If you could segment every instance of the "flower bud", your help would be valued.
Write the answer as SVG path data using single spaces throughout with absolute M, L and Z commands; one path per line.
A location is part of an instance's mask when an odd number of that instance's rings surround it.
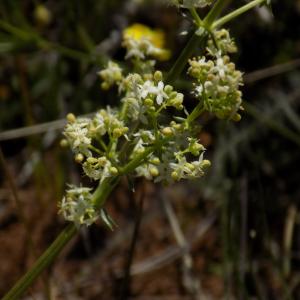
M 68 113 L 66 117 L 66 118 L 69 123 L 74 123 L 76 120 L 76 118 L 74 114 L 72 113 Z
M 84 158 L 83 154 L 79 153 L 75 155 L 75 160 L 77 163 L 81 163 L 84 159 Z
M 86 161 L 89 163 L 93 164 L 98 162 L 98 159 L 93 157 L 88 157 Z
M 201 163 L 201 168 L 205 170 L 206 169 L 210 167 L 211 166 L 211 162 L 208 160 L 203 160 Z
M 107 89 L 108 91 L 110 87 L 108 83 L 106 82 L 102 82 L 101 84 L 101 88 L 106 91 Z
M 157 82 L 162 80 L 163 79 L 162 72 L 160 71 L 156 71 L 154 74 L 154 80 L 157 81 Z
M 98 161 L 99 165 L 103 167 L 105 166 L 107 162 L 107 158 L 104 156 L 100 157 L 99 156 Z
M 163 131 L 161 131 L 164 136 L 172 136 L 173 135 L 173 131 L 171 127 L 166 127 L 161 130 Z
M 149 170 L 149 174 L 150 172 L 151 176 L 156 177 L 159 175 L 159 171 L 156 167 L 151 167 Z
M 239 122 L 241 119 L 241 115 L 237 113 L 235 114 L 234 115 L 231 119 L 236 122 Z
M 147 98 L 144 100 L 144 104 L 147 106 L 151 107 L 153 104 L 153 100 L 149 98 Z
M 160 159 L 157 157 L 153 158 L 150 162 L 151 164 L 158 165 L 160 164 Z
M 195 166 L 192 164 L 187 162 L 186 165 L 186 166 L 189 170 L 194 171 L 195 170 Z
M 114 176 L 118 174 L 119 173 L 117 168 L 115 167 L 110 167 L 109 170 L 110 173 Z
M 65 139 L 61 139 L 60 144 L 61 147 L 64 148 L 68 146 L 69 144 L 67 140 Z
M 49 11 L 47 7 L 41 4 L 37 5 L 34 11 L 34 17 L 37 23 L 42 26 L 46 26 L 49 25 L 52 19 L 52 15 L 50 11 Z
M 120 128 L 115 128 L 113 131 L 113 136 L 114 138 L 118 138 L 122 136 L 123 134 L 122 129 Z
M 190 148 L 191 153 L 196 156 L 199 155 L 199 152 L 204 150 L 205 149 L 204 146 L 198 143 L 193 143 Z
M 180 180 L 179 179 L 179 175 L 178 172 L 174 171 L 171 173 L 171 175 L 172 179 L 176 181 Z
M 170 85 L 166 85 L 164 89 L 165 92 L 167 93 L 171 93 L 173 91 L 173 87 Z

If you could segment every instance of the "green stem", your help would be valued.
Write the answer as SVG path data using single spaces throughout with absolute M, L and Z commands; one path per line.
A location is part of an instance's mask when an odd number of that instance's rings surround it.
M 120 172 L 123 176 L 124 175 L 132 171 L 141 164 L 148 155 L 155 150 L 155 147 L 148 147 L 143 153 L 139 154 L 132 160 L 126 165 L 122 168 L 121 167 Z
M 244 13 L 258 5 L 262 4 L 263 3 L 267 1 L 265 0 L 255 0 L 245 5 L 223 17 L 213 23 L 212 28 L 212 29 L 223 26 L 225 24 L 233 19 L 234 19 Z
M 1 300 L 14 300 L 19 298 L 27 289 L 42 272 L 45 269 L 51 264 L 65 246 L 72 238 L 76 234 L 78 230 L 75 225 L 71 223 L 63 230 L 55 240 L 49 247 L 40 257 L 27 273 L 16 283 L 13 287 Z M 105 201 L 110 193 L 118 182 L 120 178 L 106 178 L 98 187 L 95 191 L 93 196 L 95 204 L 99 209 L 104 205 Z
M 109 195 L 113 190 L 118 183 L 120 179 L 119 175 L 115 177 L 109 178 L 105 178 L 102 183 L 99 184 L 97 188 L 94 192 L 93 197 L 95 205 L 99 211 L 102 208 L 105 203 L 106 200 Z
M 19 298 L 23 293 L 32 283 L 40 274 L 43 270 L 49 266 L 61 251 L 64 247 L 71 239 L 77 231 L 77 229 L 73 223 L 65 228 L 51 245 L 36 262 L 32 267 L 14 286 L 1 300 L 14 300 Z
M 186 124 L 189 124 L 199 117 L 202 113 L 204 109 L 203 106 L 202 102 L 199 102 L 196 107 L 195 107 L 191 113 L 187 118 L 186 122 L 188 123 Z
M 166 80 L 167 83 L 173 83 L 175 79 L 177 79 L 183 70 L 188 60 L 192 55 L 197 45 L 203 47 L 207 39 L 207 31 L 210 31 L 210 27 L 211 27 L 214 21 L 219 15 L 222 11 L 224 7 L 228 4 L 230 0 L 218 0 L 214 6 L 203 21 L 199 17 L 195 9 L 189 9 L 198 26 L 202 26 L 207 30 L 203 30 L 203 33 L 200 35 L 195 32 L 190 39 L 171 69 L 168 74 Z
M 89 54 L 76 50 L 72 49 L 56 43 L 49 41 L 45 39 L 35 32 L 29 32 L 12 25 L 5 21 L 0 19 L 0 27 L 7 32 L 23 41 L 27 42 L 34 42 L 39 48 L 44 49 L 50 49 L 55 50 L 61 54 L 68 57 L 81 61 L 92 62 L 94 61 L 99 64 L 103 64 L 105 59 L 102 57 L 94 57 Z
M 203 22 L 205 28 L 210 28 L 213 23 L 218 17 L 221 13 L 224 8 L 229 2 L 229 0 L 218 0 L 205 18 Z
M 201 48 L 205 43 L 207 35 L 205 31 L 204 32 L 201 36 L 200 36 L 195 33 L 192 36 L 178 58 L 166 77 L 166 82 L 169 83 L 173 83 L 179 76 L 183 70 L 188 60 L 192 55 L 197 45 L 201 45 Z
M 200 17 L 199 16 L 199 15 L 194 7 L 193 7 L 189 9 L 191 14 L 191 15 L 196 23 L 196 25 L 200 27 L 201 25 L 202 27 L 202 21 Z

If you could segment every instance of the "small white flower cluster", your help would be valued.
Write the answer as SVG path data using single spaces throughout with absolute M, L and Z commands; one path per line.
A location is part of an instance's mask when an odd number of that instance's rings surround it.
M 68 122 L 65 128 L 63 133 L 66 139 L 72 150 L 76 155 L 81 154 L 82 160 L 86 157 L 90 157 L 93 155 L 91 150 L 95 149 L 93 145 L 92 141 L 96 139 L 96 140 L 101 141 L 103 136 L 107 134 L 115 138 L 118 138 L 125 135 L 129 128 L 125 126 L 123 122 L 119 120 L 117 112 L 113 110 L 109 107 L 105 110 L 103 109 L 96 113 L 92 119 L 88 118 L 76 118 L 72 113 L 68 114 L 67 118 Z
M 89 129 L 88 129 L 90 121 L 89 119 L 85 118 L 76 119 L 74 115 L 70 114 L 67 116 L 68 122 L 67 126 L 66 126 L 63 134 L 64 134 L 73 152 L 76 154 L 80 153 L 86 156 L 90 156 L 91 154 L 91 150 L 90 152 L 89 147 L 91 144 L 91 139 L 89 133 Z
M 204 109 L 214 114 L 221 119 L 230 119 L 236 121 L 240 121 L 241 117 L 238 111 L 243 109 L 241 105 L 242 101 L 242 94 L 239 89 L 242 84 L 243 86 L 242 73 L 235 68 L 235 64 L 230 61 L 228 54 L 236 52 L 237 48 L 229 33 L 226 29 L 212 31 L 206 47 L 207 55 L 202 57 L 194 58 L 189 61 L 190 66 L 187 73 L 192 77 L 196 79 L 195 87 L 193 92 L 196 97 L 203 101 Z
M 212 37 L 208 40 L 207 45 L 207 49 L 208 53 L 212 56 L 216 56 L 221 54 L 224 55 L 237 52 L 237 48 L 235 43 L 233 39 L 230 36 L 230 35 L 229 31 L 223 28 L 224 29 L 216 30 L 212 33 Z
M 108 160 L 106 156 L 96 157 L 88 157 L 84 163 L 83 164 L 83 169 L 86 175 L 92 179 L 96 180 L 100 180 L 101 183 L 105 178 L 117 175 L 119 170 L 115 167 L 111 165 L 113 164 Z
M 180 125 L 173 122 L 172 127 L 165 127 L 161 130 L 162 136 L 167 136 L 168 140 L 160 150 L 158 153 L 155 152 L 150 155 L 147 161 L 136 169 L 136 176 L 145 177 L 148 179 L 152 179 L 156 182 L 172 183 L 184 179 L 196 179 L 203 176 L 206 168 L 210 166 L 210 162 L 203 159 L 205 148 L 195 138 L 186 138 L 184 133 L 183 126 Z M 139 153 L 145 151 L 145 146 L 149 144 L 145 142 L 143 146 L 138 147 Z M 191 157 L 197 157 L 197 160 L 192 159 Z
M 162 74 L 159 70 L 153 74 L 146 74 L 142 76 L 138 74 L 130 74 L 123 78 L 120 82 L 116 83 L 119 88 L 119 92 L 124 95 L 121 101 L 124 103 L 125 111 L 128 117 L 134 121 L 138 120 L 147 125 L 149 121 L 149 114 L 151 115 L 158 110 L 159 111 L 168 107 L 173 107 L 178 110 L 183 110 L 183 94 L 174 91 L 172 86 L 164 84 Z
M 69 221 L 74 222 L 77 227 L 84 224 L 88 226 L 95 222 L 99 218 L 99 213 L 95 209 L 93 202 L 93 198 L 91 192 L 92 189 L 88 188 L 80 187 L 70 186 L 70 189 L 67 190 L 65 195 L 59 204 L 59 209 L 60 207 L 59 213 L 61 213 L 65 219 Z
M 103 81 L 101 85 L 102 89 L 108 90 L 106 89 L 108 89 L 117 82 L 121 80 L 122 78 L 122 70 L 119 66 L 119 65 L 111 61 L 109 61 L 108 66 L 107 68 L 98 72 L 98 74 L 102 79 Z
M 194 179 L 202 177 L 211 163 L 204 158 L 205 148 L 196 137 L 201 129 L 194 121 L 199 115 L 196 107 L 190 115 L 184 105 L 184 95 L 176 91 L 173 86 L 165 84 L 162 72 L 154 70 L 154 64 L 149 63 L 146 57 L 150 53 L 144 52 L 144 63 L 149 67 L 140 69 L 138 73 L 125 73 L 116 62 L 109 62 L 106 68 L 99 72 L 103 89 L 108 89 L 116 85 L 122 104 L 119 110 L 108 107 L 99 111 L 91 118 L 77 118 L 72 114 L 67 115 L 68 122 L 65 128 L 64 133 L 66 140 L 75 154 L 75 160 L 81 164 L 85 175 L 101 184 L 106 179 L 124 175 L 129 175 L 146 178 L 156 182 L 173 183 L 183 179 Z M 190 60 L 189 74 L 197 80 L 194 93 L 202 100 L 197 106 L 199 111 L 206 110 L 212 112 L 221 118 L 227 118 L 236 119 L 241 102 L 241 93 L 238 89 L 241 84 L 241 73 L 235 70 L 235 66 L 223 52 L 230 52 L 234 48 L 229 36 L 226 32 L 214 33 L 222 47 L 214 56 L 215 49 L 210 44 L 208 54 L 211 59 L 206 57 Z M 84 224 L 89 225 L 100 216 L 105 223 L 106 218 L 100 214 L 101 208 L 95 208 L 89 188 L 72 188 L 67 191 L 60 205 L 60 211 L 67 220 L 73 221 L 78 225 Z M 172 114 L 165 113 L 169 109 Z
M 195 7 L 196 8 L 202 8 L 208 6 L 212 4 L 213 0 L 171 0 L 171 3 L 176 6 L 178 7 L 191 8 Z
M 219 118 L 223 119 L 225 118 L 238 121 L 241 117 L 237 112 L 241 108 L 242 98 L 241 100 L 242 94 L 239 88 L 242 84 L 242 72 L 235 70 L 235 64 L 231 62 L 229 57 L 219 55 L 211 60 L 209 60 L 205 57 L 195 58 L 189 61 L 190 66 L 188 70 L 189 75 L 197 80 L 195 87 L 194 94 L 204 102 L 204 109 L 215 114 Z
M 143 37 L 139 39 L 135 39 L 130 37 L 126 37 L 123 42 L 123 46 L 126 48 L 127 52 L 125 58 L 126 59 L 131 59 L 144 60 L 149 56 L 154 58 L 159 59 L 163 58 L 166 54 L 166 50 L 155 46 L 147 37 Z

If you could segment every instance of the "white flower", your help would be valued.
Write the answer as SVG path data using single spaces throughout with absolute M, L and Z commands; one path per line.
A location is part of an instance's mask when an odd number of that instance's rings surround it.
M 137 40 L 130 38 L 129 38 L 124 41 L 124 45 L 125 45 L 127 49 L 127 53 L 126 54 L 125 59 L 128 59 L 132 57 L 140 59 L 145 59 L 145 51 L 141 46 L 141 42 Z
M 158 105 L 161 105 L 162 103 L 164 98 L 168 98 L 167 94 L 164 91 L 164 83 L 161 81 L 160 80 L 157 87 L 156 96 L 157 94 L 156 101 Z
M 194 90 L 195 95 L 198 96 L 202 96 L 204 89 L 202 84 L 198 85 L 197 85 Z
M 105 85 L 102 86 L 108 88 L 110 87 L 117 82 L 121 81 L 122 79 L 122 70 L 117 63 L 110 61 L 109 60 L 107 68 L 104 69 L 98 72 L 98 75 L 101 77 L 105 84 Z
M 92 120 L 91 125 L 91 129 L 97 134 L 101 135 L 101 136 L 105 135 L 106 131 L 104 120 L 104 117 L 98 112 L 97 112 Z
M 149 95 L 147 94 L 155 94 L 156 92 L 156 87 L 155 87 L 153 82 L 148 80 L 142 85 L 139 85 L 139 88 L 140 96 L 143 100 L 144 99 Z
M 165 93 L 164 88 L 164 83 L 161 81 L 159 81 L 157 86 L 155 86 L 153 82 L 148 80 L 144 83 L 145 84 L 139 86 L 140 92 L 140 96 L 143 100 L 144 99 L 150 94 L 151 95 L 155 95 L 157 104 L 160 105 L 162 104 L 164 98 L 168 98 L 168 95 Z
M 63 133 L 67 139 L 72 149 L 75 153 L 81 153 L 87 156 L 91 156 L 91 152 L 88 149 L 88 147 L 91 143 L 91 139 L 89 136 L 89 132 L 88 127 L 90 123 L 90 119 L 78 118 L 72 123 L 68 123 L 65 128 Z
M 139 177 L 144 177 L 149 180 L 152 180 L 153 178 L 153 177 L 150 173 L 150 167 L 152 167 L 148 164 L 144 164 L 140 166 L 135 169 L 136 173 L 136 176 Z
M 83 164 L 83 169 L 86 175 L 92 179 L 97 180 L 101 179 L 100 180 L 100 184 L 105 178 L 113 176 L 110 171 L 112 166 L 111 162 L 104 156 L 99 158 L 89 157 Z
M 222 57 L 218 57 L 216 63 L 216 67 L 215 65 L 214 71 L 219 74 L 220 78 L 224 79 L 227 72 L 227 68 L 228 69 Z
M 70 190 L 67 190 L 65 195 L 59 204 L 60 209 L 59 212 L 66 220 L 74 222 L 77 227 L 84 224 L 88 226 L 95 222 L 98 219 L 99 215 L 95 208 L 93 204 L 93 198 L 91 192 L 92 189 L 88 188 L 79 187 L 71 186 Z

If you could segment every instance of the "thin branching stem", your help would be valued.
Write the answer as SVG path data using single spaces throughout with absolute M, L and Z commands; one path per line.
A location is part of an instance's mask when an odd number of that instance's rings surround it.
M 251 2 L 228 14 L 225 16 L 214 22 L 212 26 L 212 29 L 223 26 L 223 25 L 236 18 L 242 14 L 255 7 L 267 1 L 265 0 L 255 0 Z

